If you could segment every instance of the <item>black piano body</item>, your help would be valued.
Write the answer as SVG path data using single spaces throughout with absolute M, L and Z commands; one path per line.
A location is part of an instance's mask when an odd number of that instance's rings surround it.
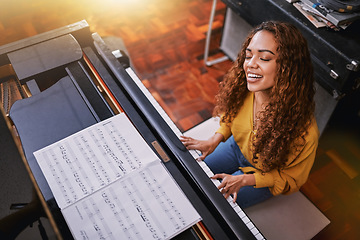
M 1 77 L 0 82 L 6 81 L 9 77 L 16 80 L 24 91 L 22 95 L 25 99 L 14 105 L 14 109 L 10 109 L 10 116 L 17 127 L 26 161 L 45 201 L 55 228 L 61 238 L 66 239 L 71 239 L 72 235 L 66 223 L 46 181 L 32 153 L 37 150 L 72 134 L 88 126 L 112 116 L 120 111 L 124 111 L 138 131 L 160 159 L 167 159 L 165 165 L 203 219 L 202 223 L 214 239 L 255 239 L 254 235 L 248 229 L 186 149 L 178 138 L 140 90 L 125 70 L 129 63 L 124 56 L 117 59 L 99 35 L 91 32 L 86 21 L 82 21 L 0 47 L 0 67 L 10 68 L 12 76 Z M 175 238 L 177 239 L 200 239 L 193 227 Z M 102 83 L 97 84 L 100 78 Z

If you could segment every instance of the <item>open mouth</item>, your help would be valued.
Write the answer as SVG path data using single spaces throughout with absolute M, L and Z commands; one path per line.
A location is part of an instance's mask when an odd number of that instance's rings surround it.
M 251 82 L 255 82 L 262 78 L 264 76 L 252 73 L 248 73 L 247 76 L 247 81 Z
M 249 77 L 247 78 L 261 78 L 264 76 L 260 75 L 254 74 L 253 73 L 249 73 L 247 76 Z

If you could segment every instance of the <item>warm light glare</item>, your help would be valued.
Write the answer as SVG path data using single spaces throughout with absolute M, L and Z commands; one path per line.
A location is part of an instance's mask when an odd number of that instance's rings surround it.
M 150 5 L 156 4 L 157 0 L 93 0 L 88 3 L 89 6 L 90 4 L 92 9 L 93 7 L 93 12 L 98 12 L 102 10 L 106 12 L 117 12 L 120 14 L 127 14 L 127 15 L 131 13 L 135 14 L 143 11 Z
M 147 0 L 93 0 L 96 2 L 100 2 L 102 4 L 112 6 L 116 6 L 131 7 L 135 7 L 140 5 L 138 4 L 145 4 L 145 1 Z

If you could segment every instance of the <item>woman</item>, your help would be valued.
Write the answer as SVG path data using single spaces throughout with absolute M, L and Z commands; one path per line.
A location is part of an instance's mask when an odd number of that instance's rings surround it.
M 279 194 L 289 194 L 299 190 L 307 179 L 315 158 L 316 149 L 318 144 L 319 133 L 314 115 L 314 87 L 313 70 L 306 40 L 294 26 L 286 23 L 268 21 L 261 24 L 251 32 L 245 41 L 237 59 L 220 84 L 219 92 L 216 97 L 216 106 L 213 113 L 217 116 L 221 116 L 220 127 L 212 137 L 205 142 L 188 137 L 183 137 L 182 141 L 188 149 L 197 149 L 203 153 L 199 160 L 204 160 L 209 167 L 215 174 L 212 178 L 216 178 L 222 181 L 218 187 L 225 197 L 232 195 L 241 208 L 245 208 Z

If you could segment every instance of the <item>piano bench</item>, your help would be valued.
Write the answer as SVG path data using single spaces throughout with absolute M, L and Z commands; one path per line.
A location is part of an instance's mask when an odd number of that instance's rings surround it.
M 296 240 L 307 240 L 312 238 L 330 223 L 329 219 L 310 201 L 300 192 L 297 192 L 290 195 L 282 195 L 274 197 L 266 201 L 250 207 L 243 210 L 257 227 L 267 240 L 289 239 Z M 219 118 L 210 118 L 184 133 L 184 135 L 193 137 L 199 139 L 205 140 L 212 136 L 219 126 Z
M 330 223 L 329 219 L 308 199 L 301 192 L 297 192 L 290 195 L 284 195 L 276 196 L 266 201 L 250 207 L 243 210 L 255 224 L 267 240 L 287 239 L 298 240 L 306 240 L 311 239 Z

